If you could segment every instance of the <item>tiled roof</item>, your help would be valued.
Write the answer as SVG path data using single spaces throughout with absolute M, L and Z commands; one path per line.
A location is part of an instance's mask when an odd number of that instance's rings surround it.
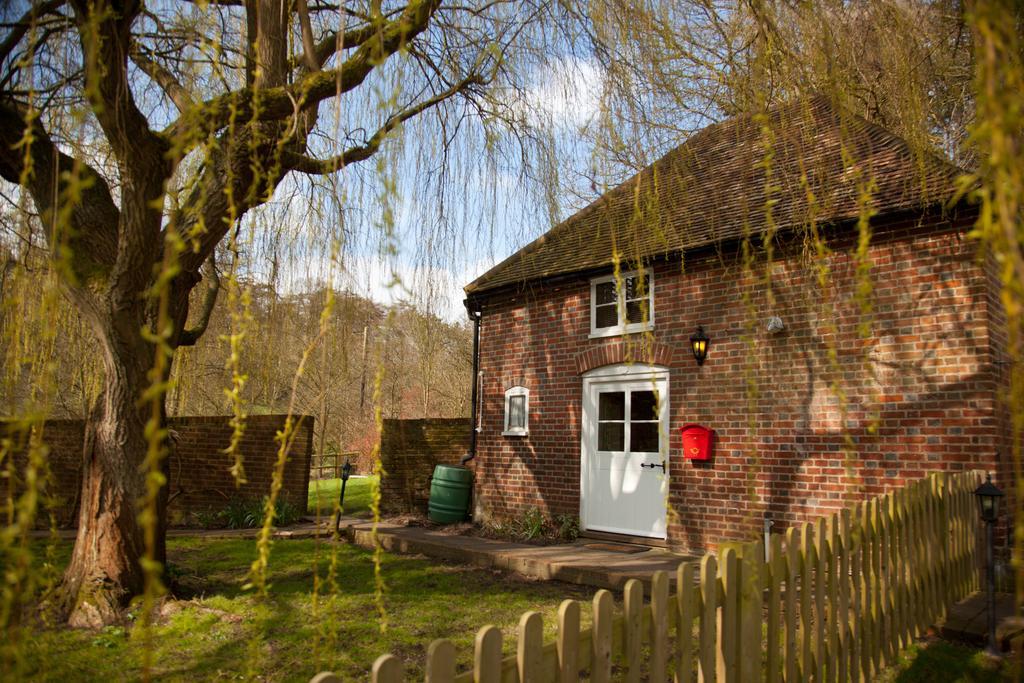
M 766 228 L 766 169 L 770 167 L 772 212 L 777 229 L 784 230 L 806 225 L 812 212 L 819 224 L 833 224 L 856 218 L 860 214 L 859 192 L 869 180 L 873 184 L 870 202 L 876 214 L 923 208 L 948 201 L 956 192 L 956 179 L 963 171 L 934 154 L 914 152 L 904 139 L 855 115 L 841 111 L 822 96 L 770 108 L 765 121 L 744 114 L 703 129 L 631 179 L 614 188 L 465 287 L 468 295 L 551 276 L 611 266 L 615 250 L 625 262 L 688 250 L 763 232 Z M 770 146 L 762 129 L 770 130 Z

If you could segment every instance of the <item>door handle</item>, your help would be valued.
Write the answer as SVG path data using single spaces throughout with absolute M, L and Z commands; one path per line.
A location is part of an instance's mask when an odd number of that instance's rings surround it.
M 660 464 L 654 463 L 647 464 L 642 462 L 641 468 L 650 468 L 652 469 L 660 467 L 665 474 L 666 470 L 666 462 L 663 460 Z

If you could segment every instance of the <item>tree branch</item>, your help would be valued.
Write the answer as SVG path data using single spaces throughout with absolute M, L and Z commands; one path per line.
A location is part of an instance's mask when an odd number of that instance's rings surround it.
M 62 272 L 71 286 L 84 286 L 106 278 L 115 264 L 118 246 L 117 229 L 120 213 L 112 198 L 107 184 L 103 177 L 88 165 L 59 151 L 37 118 L 33 117 L 29 128 L 29 113 L 11 102 L 0 100 L 0 177 L 19 186 L 24 181 L 39 213 L 49 243 L 51 255 L 67 266 Z M 25 160 L 32 161 L 26 176 Z
M 219 142 L 208 155 L 199 176 L 176 212 L 170 218 L 180 233 L 187 233 L 202 225 L 198 248 L 180 256 L 182 270 L 197 271 L 229 229 L 261 197 L 267 195 L 290 169 L 287 159 L 289 152 L 298 153 L 305 147 L 302 134 L 293 144 L 279 145 L 258 154 L 269 154 L 271 160 L 258 177 L 253 174 L 254 165 L 247 138 L 261 135 L 256 127 L 223 131 L 230 121 L 271 122 L 292 117 L 298 112 L 315 113 L 317 103 L 340 92 L 347 92 L 359 86 L 372 71 L 426 29 L 439 4 L 439 0 L 414 0 L 393 20 L 384 22 L 337 68 L 298 76 L 294 84 L 282 87 L 246 88 L 193 107 L 163 133 L 166 137 L 182 144 L 186 152 L 219 130 Z M 393 117 L 387 124 L 387 130 L 437 102 L 430 101 Z M 383 141 L 386 130 L 362 149 L 352 152 L 351 159 L 369 157 Z M 253 110 L 256 96 L 259 105 L 257 114 Z M 291 160 L 301 161 L 302 155 L 296 154 Z M 228 136 L 235 141 L 228 145 Z
M 148 121 L 136 105 L 128 79 L 128 65 L 132 23 L 141 10 L 141 0 L 124 0 L 114 8 L 108 0 L 72 0 L 79 34 L 86 77 L 85 93 L 94 114 L 117 161 L 120 178 L 118 235 L 116 261 L 109 277 L 109 306 L 126 310 L 138 306 L 140 296 L 149 286 L 154 260 L 159 252 L 164 186 L 173 169 L 169 141 L 150 130 Z
M 337 52 L 360 45 L 379 34 L 382 25 L 381 21 L 374 21 L 348 30 L 341 34 L 337 31 L 330 31 L 315 45 L 314 52 L 319 69 Z M 296 67 L 304 63 L 305 53 L 291 56 L 291 66 Z
M 39 17 L 53 12 L 65 4 L 66 0 L 50 0 L 37 6 L 33 5 L 14 26 L 11 31 L 0 46 L 0 63 L 7 59 L 24 36 L 35 23 Z
M 304 60 L 309 71 L 314 72 L 320 70 L 320 64 L 317 59 L 310 21 L 308 6 L 306 0 L 296 0 L 301 31 Z
M 256 37 L 258 32 L 257 27 L 257 11 L 256 0 L 244 0 L 246 27 L 245 53 L 245 83 L 247 87 L 251 87 L 255 79 L 256 66 L 255 45 Z
M 177 344 L 178 347 L 194 346 L 206 331 L 221 288 L 221 282 L 216 266 L 215 251 L 207 261 L 207 269 L 210 281 L 204 297 L 199 319 L 195 326 L 182 332 Z
M 283 160 L 286 166 L 294 170 L 309 174 L 323 175 L 335 172 L 347 165 L 367 159 L 377 151 L 387 135 L 403 122 L 439 104 L 474 85 L 483 84 L 483 79 L 477 75 L 472 75 L 455 84 L 441 93 L 389 117 L 379 129 L 363 144 L 346 150 L 340 154 L 328 159 L 319 160 L 308 156 L 286 151 Z
M 183 112 L 196 104 L 188 92 L 167 69 L 144 54 L 137 45 L 133 45 L 131 56 L 133 62 L 157 84 L 171 100 L 179 111 Z
M 231 133 L 223 133 L 215 146 L 206 157 L 203 167 L 179 209 L 173 212 L 170 217 L 180 234 L 191 233 L 199 224 L 204 227 L 197 237 L 199 244 L 198 249 L 187 251 L 179 256 L 182 271 L 197 271 L 213 252 L 232 224 L 240 219 L 251 207 L 257 196 L 266 196 L 267 191 L 252 191 L 253 183 L 260 182 L 267 188 L 274 187 L 285 170 L 281 168 L 275 178 L 265 172 L 258 180 L 253 175 L 254 166 L 248 154 L 238 151 L 246 147 L 245 142 L 237 142 L 229 146 L 227 138 Z M 237 152 L 230 156 L 228 149 Z
M 131 24 L 141 8 L 139 2 L 127 2 L 120 12 L 104 3 L 94 3 L 87 0 L 73 0 L 76 21 L 78 25 L 87 83 L 86 92 L 93 111 L 124 172 L 134 176 L 136 165 L 128 161 L 148 156 L 150 160 L 162 159 L 168 144 L 149 128 L 148 121 L 136 106 L 127 77 Z M 144 173 L 150 169 L 137 169 Z
M 259 108 L 254 117 L 253 102 L 256 96 L 254 88 L 246 88 L 223 95 L 193 107 L 163 132 L 165 138 L 182 141 L 183 150 L 187 151 L 216 131 L 228 125 L 232 120 L 265 122 L 286 119 L 294 114 L 296 101 L 306 108 L 337 94 L 348 92 L 360 85 L 377 66 L 400 49 L 409 41 L 426 29 L 439 4 L 439 0 L 412 0 L 399 17 L 388 23 L 361 44 L 354 54 L 338 68 L 308 74 L 290 86 L 267 88 L 259 90 Z

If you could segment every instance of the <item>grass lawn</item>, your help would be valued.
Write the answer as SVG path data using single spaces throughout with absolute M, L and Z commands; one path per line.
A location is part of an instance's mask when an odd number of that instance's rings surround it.
M 344 515 L 361 516 L 369 516 L 372 489 L 377 483 L 377 477 L 373 476 L 353 477 L 348 480 L 345 491 L 344 510 Z M 317 480 L 310 480 L 308 501 L 310 515 L 314 515 L 318 510 L 321 515 L 328 515 L 332 514 L 340 493 L 341 479 L 327 479 Z
M 589 601 L 593 591 L 565 584 L 534 582 L 472 567 L 439 565 L 422 559 L 385 555 L 382 566 L 387 629 L 383 634 L 374 601 L 374 567 L 371 553 L 350 545 L 336 545 L 338 593 L 313 605 L 314 553 L 318 551 L 313 540 L 276 541 L 270 562 L 271 595 L 262 603 L 241 587 L 256 548 L 250 539 L 169 539 L 169 569 L 191 599 L 171 603 L 155 632 L 155 680 L 182 681 L 243 678 L 270 681 L 306 681 L 319 670 L 332 669 L 346 680 L 367 680 L 374 658 L 389 651 L 406 661 L 406 675 L 422 677 L 426 646 L 435 638 L 448 637 L 457 646 L 460 670 L 471 666 L 473 639 L 478 628 L 491 622 L 504 630 L 506 654 L 514 653 L 514 632 L 521 612 L 532 609 L 543 611 L 547 638 L 553 638 L 558 603 L 567 596 Z M 115 681 L 139 679 L 142 644 L 119 627 L 98 632 L 61 629 L 39 629 L 23 647 L 26 658 L 22 679 L 45 681 Z M 320 577 L 325 576 L 331 547 L 320 544 Z M 65 556 L 71 547 L 67 543 L 59 549 Z
M 986 683 L 1021 679 L 1012 675 L 1014 662 L 1008 660 L 1002 663 L 989 657 L 981 650 L 934 639 L 912 645 L 900 655 L 898 664 L 885 671 L 879 680 L 885 683 Z

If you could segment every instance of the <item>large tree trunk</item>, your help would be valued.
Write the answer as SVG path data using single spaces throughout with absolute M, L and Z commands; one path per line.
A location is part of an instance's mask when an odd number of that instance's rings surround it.
M 148 410 L 138 402 L 148 381 L 146 374 L 152 362 L 152 348 L 141 338 L 142 316 L 137 303 L 135 309 L 117 316 L 115 321 L 93 320 L 93 327 L 103 350 L 105 372 L 104 387 L 87 420 L 84 453 L 82 491 L 77 536 L 71 560 L 64 575 L 58 598 L 71 626 L 95 628 L 118 621 L 133 597 L 143 593 L 144 580 L 140 561 L 145 551 L 143 531 L 138 518 L 138 505 L 145 493 L 145 472 L 141 469 L 148 446 L 144 431 Z
M 160 342 L 172 348 L 196 342 L 206 323 L 187 331 L 188 296 L 206 259 L 246 211 L 265 202 L 284 175 L 294 169 L 320 176 L 371 157 L 397 125 L 487 79 L 477 73 L 442 93 L 391 114 L 376 132 L 326 161 L 306 157 L 308 136 L 316 125 L 319 103 L 359 88 L 368 76 L 425 30 L 442 3 L 437 0 L 414 1 L 397 14 L 376 12 L 360 26 L 314 45 L 306 1 L 300 2 L 304 67 L 292 68 L 290 40 L 294 3 L 247 0 L 246 88 L 208 98 L 177 81 L 175 70 L 160 62 L 131 31 L 146 3 L 103 0 L 73 0 L 66 4 L 74 19 L 60 25 L 81 44 L 80 65 L 89 88 L 74 90 L 103 132 L 104 167 L 116 161 L 117 174 L 100 173 L 84 159 L 65 154 L 45 129 L 49 118 L 26 105 L 23 97 L 0 83 L 0 178 L 23 186 L 32 196 L 62 280 L 79 313 L 89 321 L 104 357 L 104 387 L 88 418 L 78 537 L 56 601 L 74 625 L 96 626 L 117 620 L 123 608 L 144 589 L 144 535 L 138 519 L 138 505 L 145 495 L 146 420 L 155 411 L 138 403 L 150 381 L 154 350 L 143 338 L 142 329 L 175 330 Z M 135 101 L 136 80 L 128 65 L 130 57 L 183 113 L 164 133 L 155 132 Z M 159 304 L 161 325 L 154 325 L 154 270 L 166 271 L 162 252 L 176 241 L 165 239 L 173 228 L 179 236 L 192 235 L 191 246 L 175 258 L 181 272 Z M 184 158 L 190 158 L 213 135 L 218 141 L 199 155 L 198 176 L 174 202 L 165 201 L 168 184 Z M 163 562 L 167 487 L 159 494 L 155 558 Z M 22 28 L 36 26 L 36 17 L 53 13 L 64 21 L 65 3 L 50 2 L 20 21 Z M 21 43 L 27 28 L 0 47 L 6 55 L 16 49 L 30 56 L 39 51 Z M 339 63 L 326 74 L 316 73 L 336 56 Z

